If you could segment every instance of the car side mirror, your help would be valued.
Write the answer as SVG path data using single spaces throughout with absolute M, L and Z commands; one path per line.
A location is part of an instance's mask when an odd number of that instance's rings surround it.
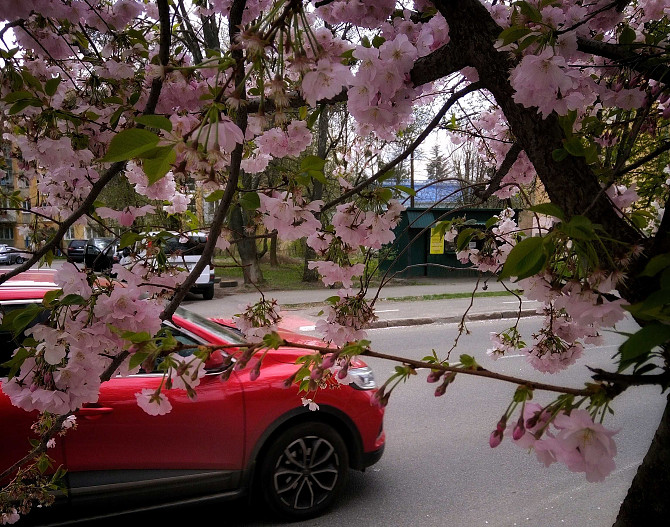
M 204 364 L 205 370 L 214 370 L 218 369 L 222 367 L 224 363 L 224 357 L 220 350 L 214 350 Z

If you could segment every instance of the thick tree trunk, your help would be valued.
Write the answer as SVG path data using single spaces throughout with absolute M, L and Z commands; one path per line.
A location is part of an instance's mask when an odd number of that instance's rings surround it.
M 622 504 L 614 527 L 659 527 L 667 525 L 670 520 L 670 465 L 670 396 L 664 413 L 651 445 L 640 467 Z
M 245 236 L 246 229 L 243 212 L 240 206 L 236 205 L 231 212 L 231 227 L 238 237 L 237 247 L 243 269 L 244 284 L 261 284 L 264 280 L 259 262 L 255 238 L 250 238 Z
M 270 263 L 271 267 L 279 267 L 279 263 L 278 259 L 277 250 L 278 243 L 277 242 L 277 232 L 274 230 L 270 238 L 270 255 L 269 253 Z
M 328 120 L 328 107 L 324 106 L 319 116 L 317 154 L 318 157 L 325 159 L 327 154 L 327 144 Z M 318 272 L 314 269 L 308 269 L 308 261 L 316 259 L 316 252 L 303 241 L 304 250 L 303 276 L 302 282 L 315 282 L 319 280 Z M 316 180 L 314 180 L 311 200 L 321 200 L 323 196 L 323 184 Z M 320 220 L 320 214 L 316 213 L 315 216 Z

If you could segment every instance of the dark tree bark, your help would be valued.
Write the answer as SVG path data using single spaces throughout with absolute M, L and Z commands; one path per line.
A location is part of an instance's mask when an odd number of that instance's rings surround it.
M 277 252 L 277 245 L 278 247 L 277 238 L 277 231 L 272 231 L 270 238 L 270 263 L 271 267 L 279 267 L 279 262 Z
M 323 159 L 326 159 L 327 149 L 328 117 L 328 106 L 324 106 L 319 116 L 317 146 L 317 156 Z M 320 279 L 317 270 L 308 268 L 308 261 L 316 259 L 316 252 L 303 241 L 304 251 L 303 276 L 302 282 L 316 282 Z M 314 180 L 311 196 L 311 201 L 323 199 L 323 185 L 320 181 Z M 319 219 L 321 214 L 316 212 L 315 216 Z
M 667 525 L 669 518 L 670 486 L 670 432 L 670 398 L 650 447 L 634 478 L 631 486 L 618 514 L 614 527 L 659 527 Z
M 258 284 L 262 283 L 264 279 L 258 260 L 258 254 L 255 237 L 249 237 L 245 235 L 246 223 L 246 218 L 241 206 L 238 204 L 233 207 L 231 211 L 230 222 L 231 228 L 236 236 L 237 242 L 236 244 L 240 258 L 243 272 L 244 283 L 249 284 L 253 283 Z

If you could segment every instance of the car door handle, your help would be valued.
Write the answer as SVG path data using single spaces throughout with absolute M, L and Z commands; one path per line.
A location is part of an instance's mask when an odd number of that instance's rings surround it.
M 79 409 L 76 413 L 76 415 L 84 418 L 89 420 L 93 420 L 98 419 L 104 415 L 109 414 L 113 412 L 113 408 L 109 407 L 84 407 Z

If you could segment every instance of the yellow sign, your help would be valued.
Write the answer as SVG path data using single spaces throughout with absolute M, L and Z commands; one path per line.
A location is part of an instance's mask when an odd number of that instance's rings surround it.
M 438 229 L 432 228 L 431 227 L 430 250 L 430 254 L 444 254 L 444 237 L 442 233 L 440 233 Z

